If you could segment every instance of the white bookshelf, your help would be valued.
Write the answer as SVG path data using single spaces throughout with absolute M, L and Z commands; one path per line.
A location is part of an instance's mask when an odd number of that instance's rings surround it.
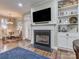
M 73 42 L 72 44 L 73 40 L 78 39 L 79 39 L 79 35 L 78 37 L 79 33 L 78 35 L 79 31 L 79 14 L 78 9 L 79 7 L 77 3 L 73 3 L 75 4 L 68 4 L 63 6 L 59 8 L 58 9 L 58 46 L 59 48 L 68 49 L 73 49 Z M 77 21 L 76 19 L 76 22 L 71 23 L 72 21 L 70 23 L 70 18 L 72 17 L 76 17 Z M 59 6 L 59 3 L 58 4 Z
M 59 26 L 64 28 L 65 27 L 73 26 L 72 27 L 75 25 L 77 28 L 78 30 L 78 23 L 71 23 L 70 24 L 69 19 L 72 17 L 76 17 L 77 18 L 77 22 L 78 22 L 78 4 L 74 4 L 70 5 L 66 5 L 60 8 L 58 8 L 58 24 Z M 75 26 L 73 29 L 72 28 L 70 32 L 75 28 Z M 66 30 L 68 31 L 68 27 Z M 76 32 L 75 30 L 74 32 Z M 58 30 L 59 30 L 59 29 L 58 28 Z

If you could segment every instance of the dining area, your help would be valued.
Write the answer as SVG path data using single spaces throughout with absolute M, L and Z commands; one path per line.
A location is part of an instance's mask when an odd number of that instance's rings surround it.
M 3 16 L 2 18 L 0 15 L 0 39 L 4 45 L 6 43 L 18 41 L 22 39 L 22 22 L 21 24 L 22 21 L 20 20 L 21 18 L 16 17 L 18 18 L 14 17 L 7 17 Z

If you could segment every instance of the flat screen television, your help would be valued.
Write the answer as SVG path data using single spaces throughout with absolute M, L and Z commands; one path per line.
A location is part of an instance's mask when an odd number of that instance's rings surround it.
M 48 8 L 34 12 L 33 13 L 33 22 L 42 22 L 47 21 L 51 21 L 51 8 Z

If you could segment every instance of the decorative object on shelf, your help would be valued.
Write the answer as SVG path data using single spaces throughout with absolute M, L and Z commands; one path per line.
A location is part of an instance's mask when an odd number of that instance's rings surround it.
M 61 25 L 63 26 L 59 25 L 58 30 L 60 32 L 67 32 L 67 26 Z
M 62 32 L 67 32 L 67 30 L 64 26 L 62 29 Z
M 72 23 L 77 23 L 78 20 L 77 17 L 70 17 L 69 22 Z
M 59 8 L 63 7 L 63 3 L 64 5 L 63 1 L 59 1 L 58 4 L 58 8 Z
M 64 1 L 59 1 L 58 4 L 58 8 L 60 8 L 72 5 L 77 4 L 78 4 L 78 0 L 62 0 Z
M 61 23 L 61 19 L 60 18 L 59 23 Z
M 75 24 L 71 24 L 67 26 L 69 27 L 68 28 L 69 32 L 78 32 L 78 26 Z

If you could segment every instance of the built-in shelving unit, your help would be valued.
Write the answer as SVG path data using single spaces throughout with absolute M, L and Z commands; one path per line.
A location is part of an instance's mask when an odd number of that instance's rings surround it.
M 67 49 L 65 48 L 69 49 L 73 49 L 73 40 L 79 39 L 78 33 L 79 31 L 79 15 L 78 8 L 79 8 L 78 4 L 78 0 L 71 0 L 73 1 L 69 0 L 62 0 L 64 1 L 59 1 L 58 4 L 58 47 L 61 48 Z
M 62 2 L 60 1 L 60 2 L 58 2 L 58 25 L 60 26 L 58 27 L 59 32 L 66 32 L 66 31 L 70 30 L 68 27 L 72 27 L 70 33 L 72 30 L 74 30 L 74 32 L 77 32 L 78 31 L 78 3 L 76 2 L 76 3 L 66 2 L 66 3 L 63 1 Z M 74 29 L 75 29 L 75 26 L 77 30 L 75 31 Z M 71 18 L 74 18 L 74 19 L 71 19 Z M 72 23 L 70 23 L 71 21 Z M 76 19 L 76 20 L 73 20 Z M 70 19 L 71 19 L 71 20 Z

